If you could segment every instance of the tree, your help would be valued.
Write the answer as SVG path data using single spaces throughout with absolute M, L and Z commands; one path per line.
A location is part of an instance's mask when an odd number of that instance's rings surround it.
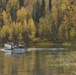
M 5 12 L 7 11 L 3 11 L 2 16 L 4 24 L 5 25 L 9 25 L 9 18 L 7 13 Z
M 7 42 L 9 39 L 9 28 L 10 30 L 9 26 L 6 25 L 5 24 L 1 30 L 0 37 L 1 37 L 3 42 Z
M 38 24 L 39 23 L 40 15 L 40 4 L 38 0 L 37 0 L 36 5 L 35 3 L 33 7 L 33 11 L 32 15 L 35 22 L 36 23 Z
M 49 0 L 49 12 L 51 12 L 52 6 L 52 0 Z
M 70 37 L 72 42 L 74 43 L 76 40 L 76 33 L 74 32 L 76 32 L 75 28 L 72 28 L 70 31 Z
M 18 0 L 10 0 L 12 1 L 9 0 L 7 4 L 7 5 L 6 9 L 8 13 L 10 13 L 12 21 L 15 21 L 16 23 L 17 15 L 16 14 L 19 8 L 19 4 Z
M 24 0 L 19 0 L 19 5 L 20 7 L 24 6 Z
M 42 0 L 41 11 L 40 10 L 41 14 L 40 16 L 43 17 L 45 16 L 45 0 Z
M 68 19 L 66 15 L 65 14 L 64 19 L 62 22 L 60 28 L 59 26 L 59 31 L 60 39 L 65 39 L 62 41 L 66 41 L 70 42 L 70 31 L 72 27 L 72 25 L 70 25 Z
M 27 28 L 27 32 L 29 37 L 32 41 L 35 39 L 36 29 L 34 22 L 32 18 L 30 18 L 28 22 Z
M 51 26 L 49 25 L 47 20 L 43 18 L 41 18 L 39 24 L 39 35 L 42 40 L 46 39 L 44 38 L 49 39 L 51 32 L 50 34 L 51 28 Z
M 9 33 L 9 41 L 12 42 L 13 42 L 14 39 L 13 34 L 13 26 L 10 26 Z
M 27 24 L 28 26 L 27 20 L 24 20 L 22 27 L 23 25 L 23 33 L 22 31 L 23 40 L 24 42 L 29 43 L 29 39 L 27 31 Z
M 0 27 L 2 27 L 3 23 L 2 14 L 3 10 L 1 6 L 1 0 L 0 1 Z
M 32 40 L 32 42 L 38 38 L 43 40 L 46 39 L 51 41 L 56 42 L 58 43 L 59 41 L 62 42 L 73 42 L 75 40 L 76 34 L 75 35 L 76 27 L 76 0 L 0 0 L 0 21 L 1 37 L 3 38 L 3 42 L 5 39 L 5 41 L 9 40 L 7 41 L 25 41 L 25 42 L 29 40 L 29 38 L 31 42 Z M 9 28 L 8 32 L 7 30 L 5 30 L 7 29 Z M 7 28 L 5 29 L 5 26 Z
M 23 7 L 17 11 L 17 16 L 18 22 L 19 20 L 22 24 L 25 19 L 26 19 L 27 13 L 28 10 L 25 8 Z
M 3 10 L 6 10 L 6 0 L 1 0 L 1 6 Z
M 11 28 L 12 26 L 12 34 L 11 34 L 14 42 L 17 41 L 18 41 L 19 31 L 19 24 L 14 22 L 13 21 Z
M 18 28 L 19 26 L 18 32 L 19 30 L 19 34 L 18 39 L 19 43 L 23 43 L 23 34 L 22 36 L 23 31 L 23 27 L 19 22 Z

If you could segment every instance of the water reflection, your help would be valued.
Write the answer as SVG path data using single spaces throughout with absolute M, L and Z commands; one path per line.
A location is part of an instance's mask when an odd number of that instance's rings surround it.
M 0 75 L 2 75 L 4 70 L 4 63 L 3 65 L 4 61 L 4 53 L 2 52 L 0 52 Z
M 40 51 L 36 50 L 38 51 L 34 50 L 28 51 L 24 54 L 19 54 L 9 55 L 5 55 L 5 52 L 1 51 L 0 52 L 0 75 L 75 75 L 76 73 L 76 50 L 75 52 L 72 48 L 70 51 L 68 49 L 64 51 L 60 51 L 59 49 L 59 51 L 43 50 L 38 50 Z

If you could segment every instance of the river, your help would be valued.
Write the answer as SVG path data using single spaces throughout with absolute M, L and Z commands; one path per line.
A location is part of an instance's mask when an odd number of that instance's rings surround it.
M 76 48 L 75 46 L 65 47 L 64 48 L 59 46 L 60 47 L 56 46 L 54 46 L 50 48 L 29 48 L 28 51 L 27 51 L 23 54 L 11 54 L 11 51 L 4 51 L 0 50 L 0 75 L 76 75 Z

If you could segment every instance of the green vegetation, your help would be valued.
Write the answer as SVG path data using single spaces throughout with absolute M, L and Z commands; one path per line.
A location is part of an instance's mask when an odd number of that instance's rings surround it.
M 66 42 L 65 42 L 61 45 L 68 46 L 72 46 L 73 44 Z
M 55 0 L 32 0 L 34 1 L 30 0 L 0 0 L 0 35 L 1 43 L 9 42 L 13 42 L 16 41 L 20 43 L 35 43 L 42 42 L 43 40 L 43 43 L 45 39 L 48 41 L 56 43 L 62 43 L 67 42 L 74 43 L 75 45 L 76 41 L 76 0 L 57 0 L 59 1 Z

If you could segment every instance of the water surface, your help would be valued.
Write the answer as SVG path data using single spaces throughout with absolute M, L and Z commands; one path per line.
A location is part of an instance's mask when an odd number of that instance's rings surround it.
M 11 54 L 10 51 L 0 51 L 0 75 L 76 75 L 76 50 L 75 52 L 76 48 L 76 47 L 67 47 L 63 49 L 65 50 L 62 50 L 63 48 L 56 46 L 58 47 L 54 46 L 52 47 L 48 49 L 49 48 L 30 48 L 32 49 L 25 52 L 27 53 L 23 54 Z M 51 49 L 55 49 L 56 50 L 51 50 Z

